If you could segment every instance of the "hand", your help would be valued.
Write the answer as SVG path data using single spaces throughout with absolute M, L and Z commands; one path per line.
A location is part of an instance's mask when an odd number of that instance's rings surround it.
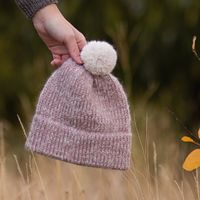
M 39 10 L 34 16 L 32 20 L 33 20 L 33 24 L 37 32 L 48 48 L 51 52 L 53 57 L 51 64 L 58 67 L 66 60 L 71 57 L 76 63 L 81 64 L 82 64 L 82 62 L 80 56 L 80 52 L 83 47 L 87 43 L 85 38 L 82 33 L 81 33 L 71 24 L 65 19 L 55 4 L 51 4 Z

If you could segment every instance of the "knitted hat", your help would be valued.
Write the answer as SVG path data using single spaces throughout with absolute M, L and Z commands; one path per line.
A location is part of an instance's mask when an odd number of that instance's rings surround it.
M 118 169 L 123 170 L 129 168 L 131 156 L 131 119 L 126 95 L 119 81 L 110 73 L 115 66 L 117 58 L 116 52 L 111 45 L 105 42 L 95 41 L 91 41 L 82 50 L 81 55 L 84 65 L 79 65 L 70 59 L 64 62 L 62 66 L 56 70 L 49 78 L 40 94 L 36 110 L 25 145 L 27 149 L 44 155 L 71 163 L 82 165 L 105 168 Z

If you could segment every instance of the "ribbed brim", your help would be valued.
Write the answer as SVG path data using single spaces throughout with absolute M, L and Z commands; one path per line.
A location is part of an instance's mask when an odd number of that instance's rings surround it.
M 76 128 L 64 126 L 61 124 L 43 116 L 35 115 L 31 127 L 30 132 L 26 141 L 25 146 L 28 150 L 61 160 L 71 163 L 88 166 L 115 169 L 124 170 L 130 168 L 131 146 L 131 133 L 107 133 L 85 132 L 82 130 L 77 130 Z

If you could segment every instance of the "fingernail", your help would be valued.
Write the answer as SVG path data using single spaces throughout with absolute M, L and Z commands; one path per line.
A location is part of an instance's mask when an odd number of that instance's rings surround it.
M 79 55 L 77 59 L 78 60 L 78 64 L 83 64 L 83 62 L 80 57 Z
M 53 62 L 52 60 L 50 64 L 53 66 L 55 65 L 54 59 Z

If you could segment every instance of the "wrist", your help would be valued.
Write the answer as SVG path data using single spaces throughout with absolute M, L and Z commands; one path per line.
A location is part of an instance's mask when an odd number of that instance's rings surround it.
M 38 23 L 39 21 L 39 23 L 43 22 L 47 20 L 49 20 L 49 16 L 52 16 L 57 14 L 60 13 L 60 12 L 56 4 L 52 4 L 48 5 L 44 7 L 37 11 L 35 15 L 33 16 L 32 21 L 34 25 Z

